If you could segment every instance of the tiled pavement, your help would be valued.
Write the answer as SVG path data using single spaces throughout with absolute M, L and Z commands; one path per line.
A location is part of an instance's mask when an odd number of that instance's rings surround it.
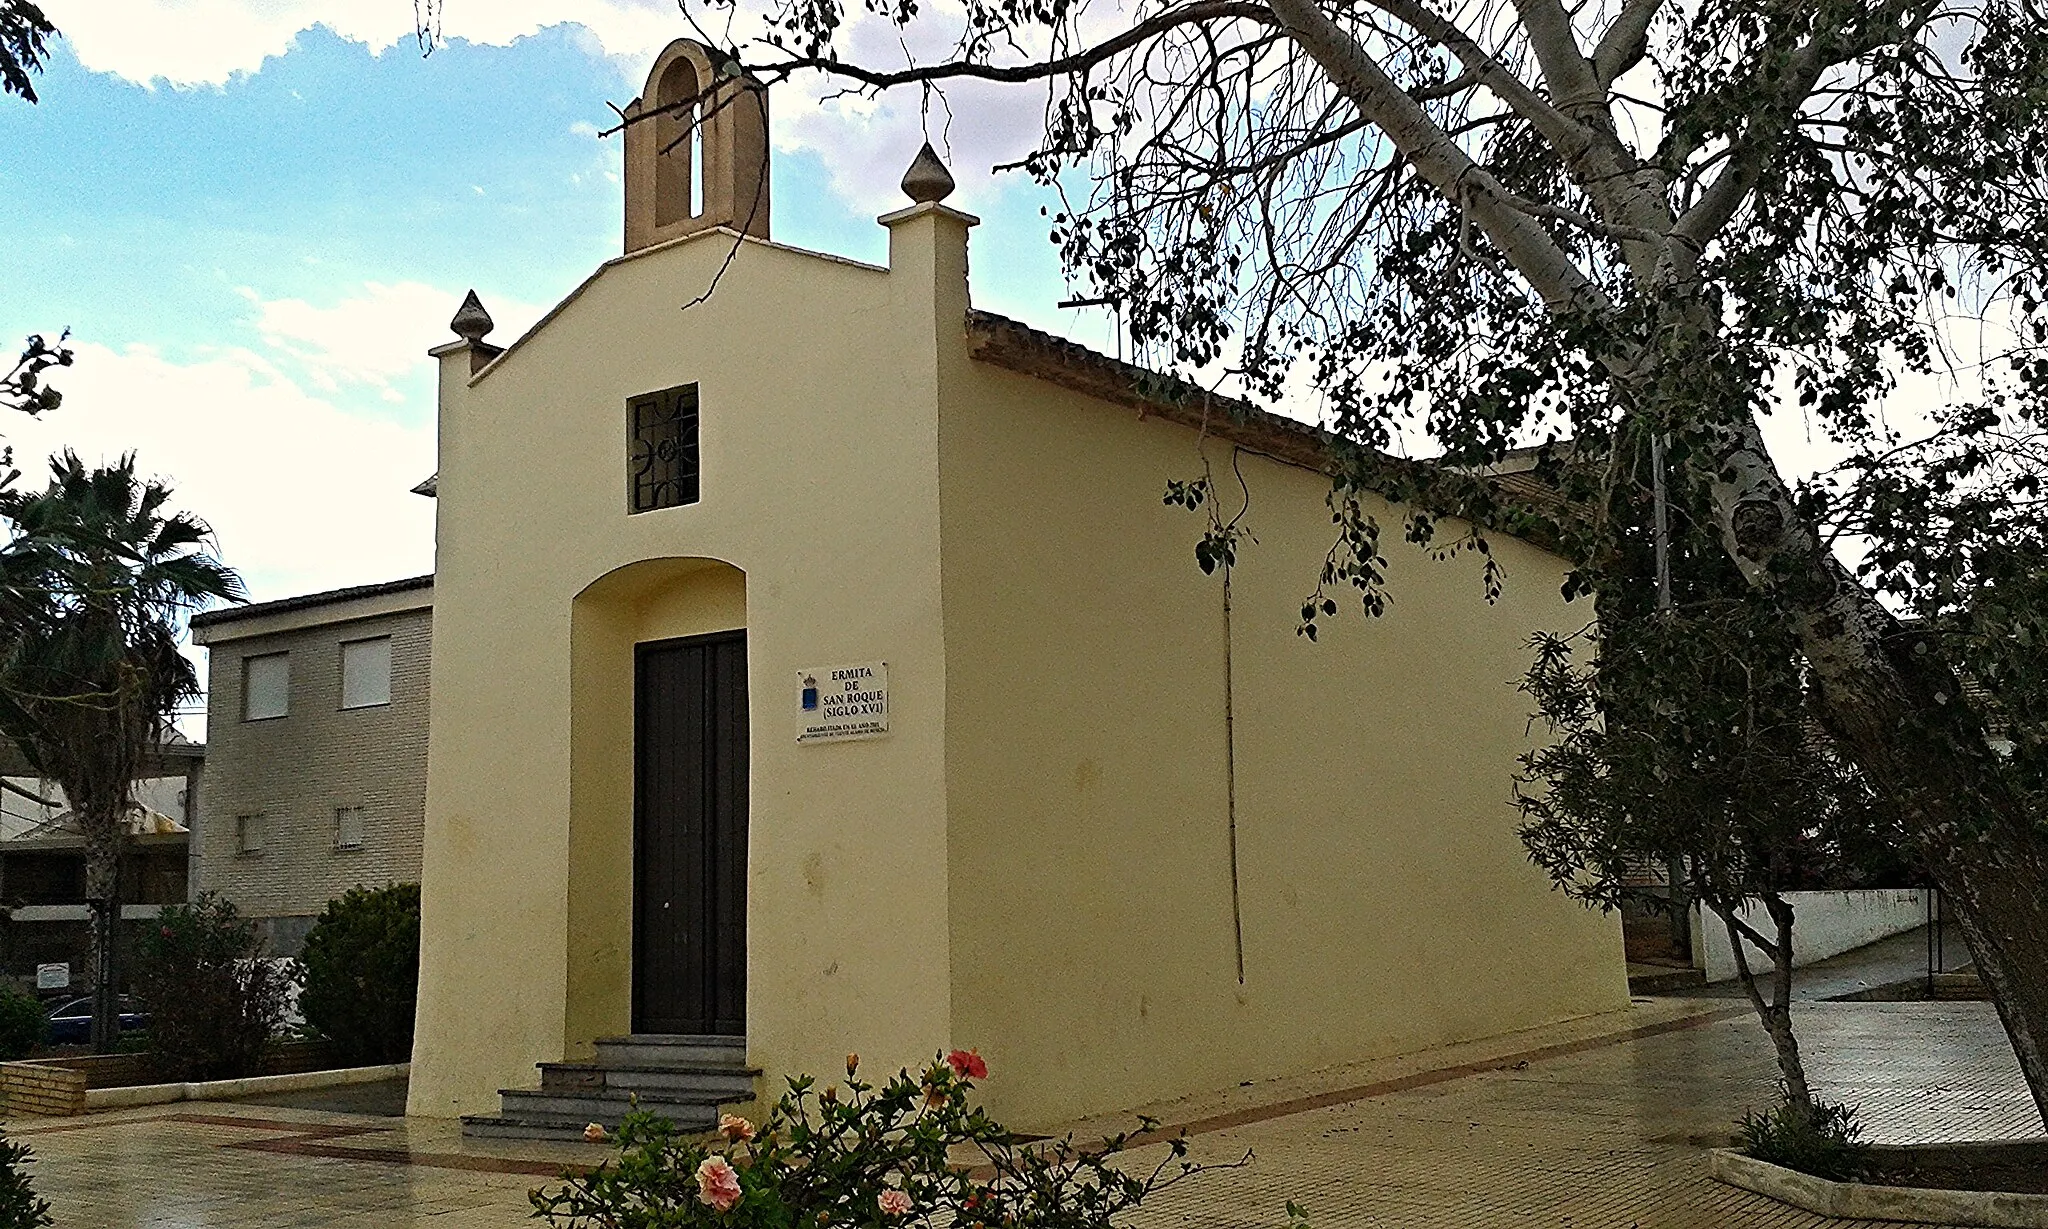
M 1383 1226 L 1404 1229 L 1489 1229 L 1497 1225 L 1667 1229 L 1838 1229 L 1865 1224 L 1813 1216 L 1717 1183 L 1707 1176 L 1704 1145 L 1720 1142 L 1743 1109 L 1765 1105 L 1772 1091 L 1768 1045 L 1748 1016 L 1734 1016 L 1698 1026 L 1469 1075 L 1420 1088 L 1219 1131 L 1196 1141 L 1199 1158 L 1219 1161 L 1251 1149 L 1257 1160 L 1245 1169 L 1199 1177 L 1161 1199 L 1162 1225 L 1206 1228 L 1277 1223 L 1286 1199 L 1305 1204 L 1317 1229 Z M 1861 1104 L 1868 1138 L 1881 1143 L 1936 1138 L 2021 1138 L 2042 1131 L 1989 1004 L 1824 1004 L 1803 1008 L 1799 1021 L 1811 1075 L 1824 1096 Z
M 1738 1113 L 1770 1097 L 1770 1051 L 1753 1022 L 1725 1001 L 1640 1003 L 1630 1014 L 1220 1094 L 1163 1108 L 1169 1122 L 1191 1125 L 1197 1156 L 1218 1161 L 1254 1153 L 1243 1168 L 1205 1174 L 1162 1194 L 1141 1219 L 1141 1229 L 1282 1226 L 1285 1201 L 1304 1203 L 1318 1229 L 1526 1226 L 1771 1229 L 1847 1229 L 1853 1223 L 1808 1216 L 1706 1178 L 1704 1144 L 1720 1140 Z M 211 1229 L 288 1226 L 479 1228 L 525 1224 L 526 1191 L 563 1163 L 601 1158 L 597 1147 L 464 1142 L 450 1124 L 255 1106 L 184 1105 L 76 1120 L 22 1120 L 9 1128 L 36 1149 L 35 1181 L 56 1207 L 59 1227 Z M 1871 1138 L 2018 1137 L 2042 1131 L 1989 1005 L 1976 1003 L 1819 1003 L 1802 1006 L 1799 1023 L 1811 1070 L 1824 1095 L 1861 1104 Z

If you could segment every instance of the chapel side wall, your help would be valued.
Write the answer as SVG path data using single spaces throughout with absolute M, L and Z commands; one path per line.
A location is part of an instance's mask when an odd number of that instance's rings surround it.
M 1294 631 L 1332 540 L 1325 477 L 1252 455 L 1240 459 L 1252 502 L 1232 587 L 1233 719 L 1245 981 L 1237 980 L 1226 793 L 1223 587 L 1192 560 L 1202 520 L 1161 503 L 1165 482 L 1201 472 L 1195 433 L 992 367 L 968 367 L 942 418 L 955 1044 L 979 1046 L 997 1075 L 983 1087 L 994 1110 L 1026 1128 L 1257 1079 L 1473 1038 L 1626 1006 L 1618 925 L 1553 893 L 1516 838 L 1509 777 L 1526 742 L 1527 702 L 1515 691 L 1531 631 L 1576 629 L 1588 615 L 1558 598 L 1564 563 L 1517 540 L 1493 540 L 1509 582 L 1497 606 L 1483 602 L 1475 562 L 1434 563 L 1396 542 L 1400 514 L 1382 503 L 1373 509 L 1389 536 L 1390 614 L 1366 621 L 1349 595 L 1313 644 Z M 1235 499 L 1229 447 L 1212 439 L 1205 450 L 1226 499 Z
M 535 1086 L 534 1062 L 560 1059 L 628 1026 L 631 918 L 630 639 L 674 634 L 705 608 L 668 589 L 655 561 L 716 561 L 744 574 L 752 741 L 749 889 L 748 1058 L 771 1073 L 835 1070 L 854 1049 L 883 1062 L 917 1062 L 946 1036 L 942 652 L 938 586 L 935 381 L 926 280 L 923 333 L 909 326 L 918 297 L 882 270 L 748 242 L 705 301 L 684 309 L 724 265 L 732 237 L 710 232 L 612 262 L 533 333 L 472 382 L 463 352 L 444 357 L 432 749 L 427 819 L 421 992 L 409 1109 L 428 1116 L 496 1112 L 498 1088 Z M 625 399 L 695 380 L 701 388 L 702 501 L 628 516 Z M 886 659 L 897 725 L 886 740 L 798 747 L 793 681 L 800 667 Z
M 433 622 L 431 608 L 233 638 L 230 624 L 210 633 L 208 648 L 208 764 L 199 786 L 195 891 L 216 891 L 261 924 L 272 949 L 292 955 L 315 915 L 350 888 L 419 880 L 427 767 L 429 667 Z M 351 640 L 391 636 L 391 699 L 388 705 L 343 709 L 340 703 L 340 645 Z M 243 659 L 278 652 L 290 654 L 289 712 L 281 718 L 243 721 Z M 365 832 L 361 849 L 336 848 L 335 808 L 362 806 Z M 236 816 L 262 814 L 264 837 L 261 853 L 238 853 Z

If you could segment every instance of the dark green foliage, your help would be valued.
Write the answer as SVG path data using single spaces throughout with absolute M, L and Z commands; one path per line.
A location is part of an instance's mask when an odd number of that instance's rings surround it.
M 47 1036 L 47 1019 L 43 1006 L 36 997 L 11 982 L 0 983 L 0 1061 L 14 1061 L 27 1056 L 31 1050 L 45 1041 Z
M 1789 1101 L 1812 1103 L 1791 1020 L 1794 910 L 1781 894 L 1798 888 L 1847 886 L 1862 875 L 1855 859 L 1870 857 L 1897 828 L 1815 721 L 1806 665 L 1796 634 L 1772 607 L 1742 600 L 1740 582 L 1696 522 L 1681 513 L 1671 519 L 1666 567 L 1657 569 L 1656 534 L 1626 531 L 1658 520 L 1623 486 L 1613 499 L 1619 550 L 1595 585 L 1601 633 L 1536 638 L 1537 658 L 1524 683 L 1551 738 L 1523 758 L 1515 796 L 1526 821 L 1519 832 L 1532 858 L 1564 893 L 1605 909 L 1635 902 L 1657 912 L 1669 908 L 1666 892 L 1640 883 L 1642 866 L 1682 866 L 1685 893 L 1704 907 L 1702 922 L 1728 932 L 1743 989 L 1774 1044 Z M 1770 962 L 1768 979 L 1751 970 L 1744 939 Z M 1751 904 L 1761 904 L 1768 922 L 1745 915 Z
M 713 1138 L 681 1132 L 668 1120 L 640 1111 L 629 1113 L 617 1137 L 621 1157 L 586 1175 L 531 1195 L 535 1212 L 560 1229 L 683 1229 L 694 1226 L 740 1229 L 897 1229 L 925 1225 L 951 1225 L 966 1229 L 1108 1229 L 1154 1193 L 1211 1167 L 1188 1162 L 1185 1138 L 1167 1139 L 1167 1154 L 1150 1167 L 1116 1164 L 1133 1138 L 1119 1135 L 1085 1148 L 1069 1139 L 1024 1145 L 967 1099 L 975 1076 L 987 1073 L 977 1054 L 957 1050 L 917 1074 L 901 1071 L 878 1086 L 858 1079 L 858 1057 L 849 1055 L 847 1081 L 820 1090 L 811 1076 L 794 1077 L 762 1128 L 728 1115 Z M 974 1168 L 957 1163 L 971 1154 Z
M 48 1202 L 37 1196 L 23 1167 L 34 1159 L 29 1146 L 0 1136 L 0 1229 L 39 1229 L 54 1223 Z
M 58 32 L 37 5 L 29 0 L 0 0 L 0 93 L 16 94 L 31 103 L 38 101 L 31 79 L 32 74 L 40 73 L 46 53 L 46 42 Z
M 1771 1111 L 1746 1113 L 1738 1125 L 1738 1147 L 1751 1157 L 1806 1174 L 1835 1181 L 1854 1181 L 1860 1176 L 1870 1148 L 1862 1142 L 1854 1108 L 1818 1100 L 1803 1108 L 1786 1099 Z
M 204 1081 L 258 1074 L 264 1056 L 284 1017 L 288 976 L 277 962 L 266 959 L 253 922 L 241 917 L 233 903 L 213 893 L 204 893 L 193 904 L 165 906 L 154 926 L 142 932 L 136 946 L 134 984 L 150 1016 L 150 1048 L 167 1077 Z
M 1815 720 L 1811 685 L 1797 636 L 1781 612 L 1748 600 L 1695 507 L 1677 507 L 1667 516 L 1668 584 L 1659 589 L 1651 492 L 1630 484 L 1612 491 L 1609 520 L 1616 547 L 1594 585 L 1599 626 L 1572 636 L 1539 635 L 1535 661 L 1523 682 L 1551 739 L 1523 758 L 1516 794 L 1529 855 L 1563 892 L 1603 908 L 1659 901 L 1632 883 L 1636 867 L 1685 860 L 1692 897 L 1719 912 L 1736 912 L 1767 893 L 1848 884 L 1863 874 L 1854 861 L 1877 845 L 1897 843 L 1895 827 Z
M 418 884 L 400 884 L 377 889 L 358 887 L 329 902 L 307 938 L 301 960 L 303 986 L 299 1005 L 308 1025 L 333 1041 L 347 1060 L 364 1063 L 404 1062 L 410 1059 L 418 981 L 420 933 L 420 890 Z

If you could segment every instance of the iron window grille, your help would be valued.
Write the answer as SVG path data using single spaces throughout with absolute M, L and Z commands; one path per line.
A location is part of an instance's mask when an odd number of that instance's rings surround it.
M 360 850 L 364 845 L 364 809 L 360 806 L 342 806 L 334 809 L 334 847 L 337 851 Z
M 637 513 L 698 502 L 700 473 L 698 385 L 692 383 L 634 397 L 627 402 L 630 433 L 629 448 L 629 513 Z

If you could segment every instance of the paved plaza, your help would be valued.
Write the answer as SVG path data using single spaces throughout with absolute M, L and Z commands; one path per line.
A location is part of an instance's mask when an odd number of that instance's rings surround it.
M 1283 1225 L 1286 1200 L 1305 1204 L 1317 1229 L 1524 1226 L 1771 1229 L 1843 1229 L 1856 1224 L 1806 1215 L 1709 1180 L 1704 1147 L 1724 1140 L 1735 1117 L 1771 1096 L 1770 1051 L 1745 1008 L 1720 999 L 1639 1001 L 1628 1013 L 1156 1107 L 1169 1122 L 1189 1129 L 1198 1158 L 1219 1161 L 1253 1153 L 1250 1165 L 1201 1176 L 1161 1196 L 1142 1222 L 1163 1229 Z M 601 1147 L 464 1141 L 451 1124 L 269 1105 L 187 1104 L 70 1120 L 20 1120 L 9 1127 L 38 1153 L 32 1172 L 64 1227 L 228 1229 L 281 1226 L 478 1229 L 526 1224 L 526 1191 L 567 1164 L 602 1159 Z M 1861 1104 L 1869 1137 L 1878 1141 L 1941 1137 L 2020 1138 L 2042 1131 L 1990 1006 L 1982 1003 L 1811 1003 L 1800 1008 L 1801 1037 L 1822 1095 Z

